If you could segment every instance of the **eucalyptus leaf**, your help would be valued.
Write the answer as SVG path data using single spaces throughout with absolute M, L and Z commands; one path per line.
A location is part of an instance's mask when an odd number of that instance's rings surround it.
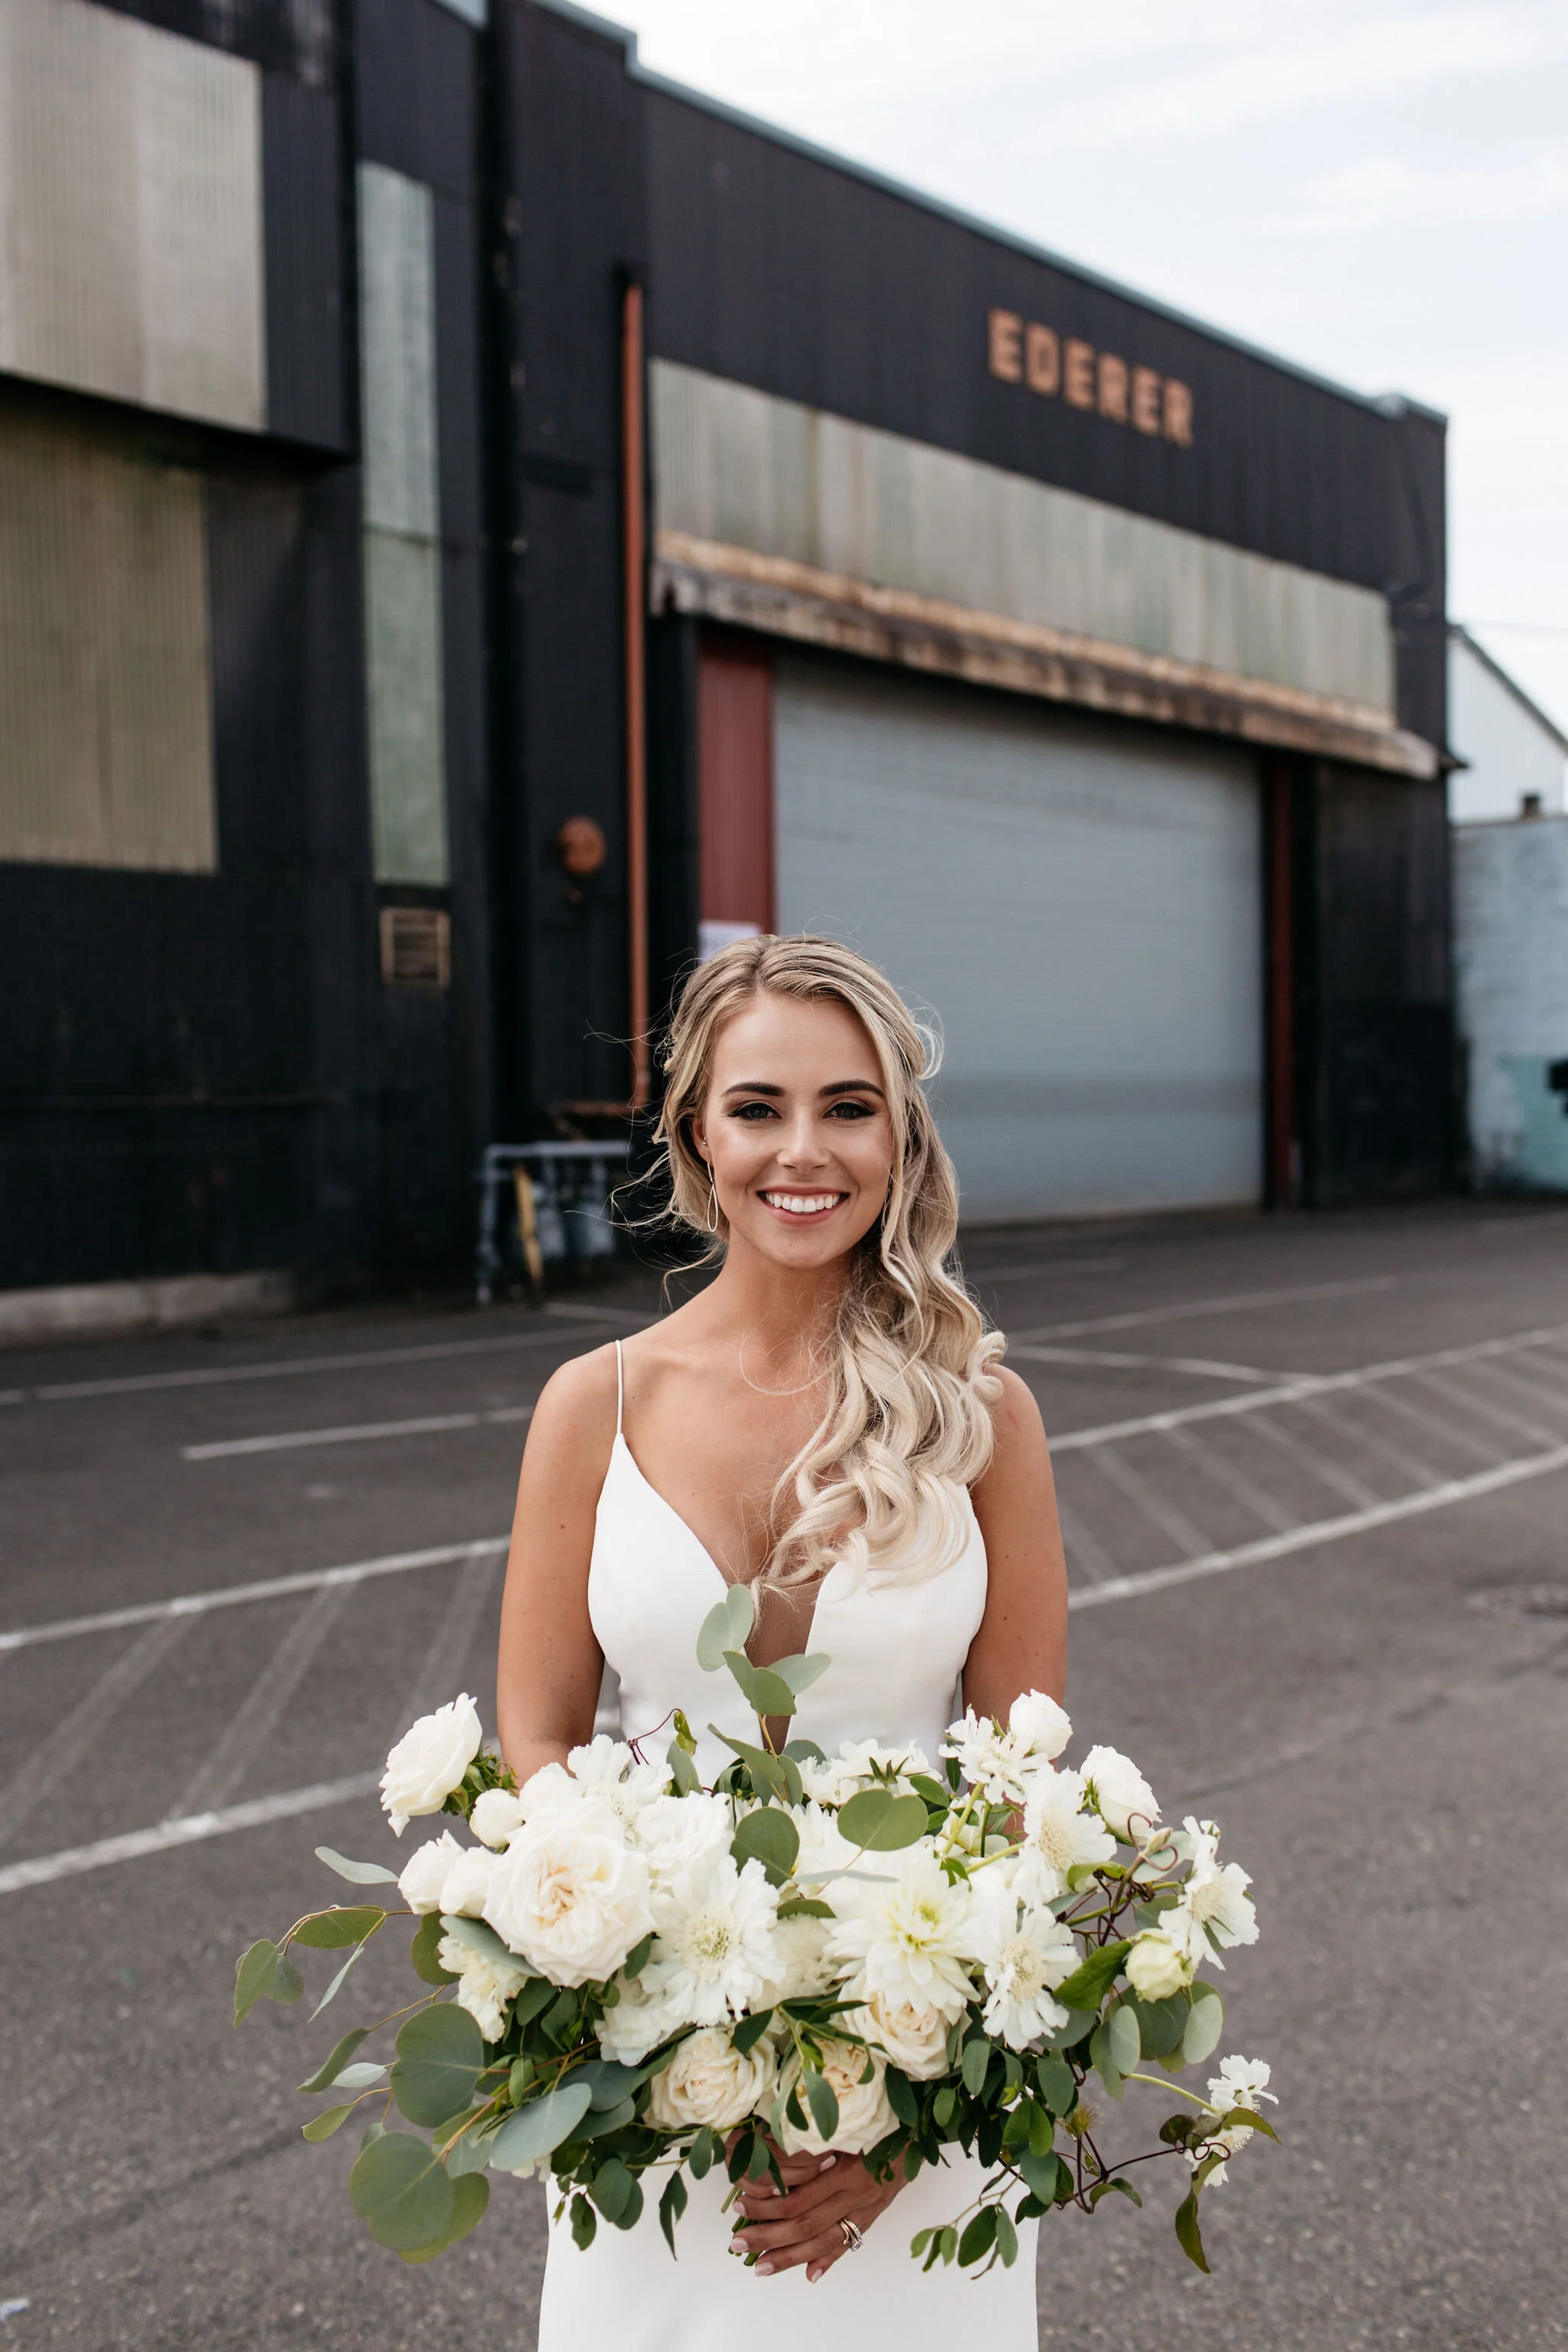
M 359 2062 L 344 2066 L 338 2074 L 332 2086 L 359 2091 L 371 2087 L 381 2081 L 387 2074 L 386 2065 L 369 2062 Z
M 798 1736 L 786 1743 L 784 1752 L 787 1757 L 797 1763 L 807 1759 L 821 1763 L 826 1762 L 826 1754 L 818 1742 L 807 1737 Z
M 675 1791 L 678 1795 L 684 1796 L 698 1792 L 702 1786 L 700 1776 L 691 1757 L 677 1740 L 671 1740 L 667 1750 L 667 1758 Z
M 1099 2073 L 1107 2092 L 1113 2098 L 1120 2099 L 1123 2095 L 1122 2074 L 1115 2056 L 1107 2022 L 1103 2021 L 1095 2030 L 1089 2043 L 1089 2062 Z
M 1138 2018 L 1129 2008 L 1120 2006 L 1107 2021 L 1106 2031 L 1111 2058 L 1118 2070 L 1124 2074 L 1137 2066 L 1142 2054 L 1142 2047 Z
M 421 1981 L 435 1987 L 443 1987 L 457 1982 L 456 1975 L 443 1968 L 438 1958 L 438 1949 L 444 1932 L 440 1915 L 432 1912 L 423 1917 L 412 1939 L 410 1956 L 415 1972 Z
M 367 1943 L 360 1943 L 351 1951 L 348 1958 L 333 1976 L 311 2013 L 311 2022 L 337 1995 L 350 1971 L 368 1947 Z
M 450 2136 L 443 2141 L 443 2158 L 449 2177 L 456 2179 L 483 2172 L 490 2162 L 495 2142 L 495 2132 L 475 2124 L 461 2131 L 460 2136 Z
M 603 2113 L 591 2107 L 585 2118 L 576 2128 L 576 2137 L 590 2141 L 612 2136 L 636 2119 L 637 2110 L 635 2098 L 627 2097 Z
M 397 1883 L 398 1873 L 384 1865 L 351 1860 L 327 1846 L 318 1846 L 314 1851 L 317 1858 L 342 1878 L 355 1884 Z
M 679 2169 L 670 2176 L 660 2200 L 658 2210 L 660 2226 L 673 2257 L 676 2253 L 674 2231 L 676 2224 L 688 2207 L 689 2195 Z
M 1001 2204 L 994 2208 L 996 2213 L 995 2238 L 997 2252 L 1004 2267 L 1011 2267 L 1016 2260 L 1018 2252 L 1018 2242 L 1013 2220 Z
M 838 2128 L 839 2106 L 837 2095 L 824 2074 L 813 2069 L 805 2070 L 802 2077 L 805 2098 L 819 2137 L 825 2146 L 830 2146 Z
M 697 1660 L 703 1671 L 716 1672 L 724 1663 L 725 1651 L 743 1648 L 753 1628 L 755 1601 L 751 1584 L 730 1584 L 723 1600 L 709 1612 L 700 1629 L 697 1641 Z
M 963 2050 L 961 2074 L 965 2088 L 972 2096 L 978 2096 L 984 2086 L 991 2055 L 990 2043 L 984 2035 L 976 2034 L 966 2042 Z
M 589 2084 L 574 2079 L 515 2110 L 500 2126 L 491 2148 L 490 2162 L 493 2168 L 523 2172 L 571 2137 L 592 2105 Z
M 588 2084 L 592 2105 L 595 2110 L 609 2109 L 633 2095 L 652 2070 L 646 2065 L 632 2067 L 612 2061 L 601 2059 L 590 2062 L 574 2074 L 571 2080 Z
M 479 1958 L 515 1970 L 527 1965 L 513 1954 L 496 1932 L 483 1921 L 463 1915 L 442 1915 L 440 1923 L 444 1937 L 461 1945 Z
M 350 2195 L 355 2210 L 378 2242 L 396 2252 L 411 2252 L 433 2243 L 447 2227 L 455 2207 L 455 2190 L 437 2155 L 424 2141 L 402 2133 L 384 2133 L 363 2149 L 350 2174 Z
M 832 1658 L 826 1654 L 794 1654 L 773 1661 L 771 1670 L 785 1683 L 797 1699 L 828 1670 Z
M 745 1764 L 756 1788 L 770 1790 L 776 1798 L 788 1804 L 800 1804 L 805 1799 L 797 1763 L 787 1756 L 773 1754 L 756 1746 L 736 1741 L 710 1723 L 709 1732 L 730 1748 Z
M 1042 2055 L 1036 2061 L 1036 2073 L 1042 2096 L 1053 2115 L 1060 2118 L 1070 2113 L 1077 2103 L 1079 2086 L 1066 2060 L 1055 2056 Z
M 1116 1979 L 1131 1947 L 1131 1939 L 1121 1939 L 1101 1946 L 1089 1955 L 1077 1970 L 1055 1990 L 1055 1998 L 1064 2008 L 1097 2011 Z
M 590 2186 L 590 2194 L 605 2219 L 614 2224 L 621 2221 L 630 2206 L 633 2190 L 636 2185 L 633 2176 L 618 2158 L 613 2158 L 599 2167 Z
M 758 1718 L 793 1716 L 796 1707 L 796 1698 L 789 1685 L 773 1669 L 754 1666 L 741 1650 L 727 1650 L 723 1661 Z
M 732 2046 L 741 2055 L 747 2055 L 761 2039 L 772 2021 L 773 2009 L 752 2011 L 734 2027 L 731 2036 Z
M 777 1887 L 788 1881 L 798 1856 L 800 1842 L 798 1828 L 789 1814 L 771 1805 L 743 1817 L 737 1826 L 730 1850 L 738 1865 L 754 1858 L 762 1863 L 771 1883 Z
M 1224 2029 L 1224 2006 L 1220 1996 L 1211 1985 L 1200 1984 L 1193 1989 L 1192 2010 L 1182 2039 L 1181 2051 L 1184 2063 L 1198 2063 L 1210 2056 L 1221 2039 Z
M 290 2004 L 300 1999 L 304 1989 L 302 1977 L 294 1963 L 285 1955 L 280 1955 L 275 1964 L 269 1979 L 264 1990 L 264 1998 L 281 2005 Z
M 1194 2188 L 1180 2206 L 1174 2219 L 1175 2232 L 1183 2250 L 1199 2270 L 1206 2273 L 1209 2268 L 1204 2251 L 1197 2216 L 1197 2191 Z
M 237 1963 L 233 2023 L 237 2027 L 264 1993 L 272 1978 L 279 1955 L 278 1945 L 268 1939 L 260 1939 L 248 1948 Z
M 786 1897 L 779 1904 L 777 1916 L 781 1920 L 797 1916 L 810 1916 L 831 1919 L 835 1916 L 829 1905 L 816 1898 L 800 1895 Z
M 316 2142 L 323 2141 L 334 2135 L 353 2111 L 355 2103 L 351 2101 L 321 2112 L 302 2126 L 302 2135 L 308 2141 Z
M 401 2259 L 409 2263 L 422 2263 L 432 2260 L 468 2234 L 484 2215 L 489 2196 L 489 2183 L 478 2174 L 450 2175 L 454 2194 L 454 2211 L 444 2231 L 430 2243 L 412 2252 L 401 2251 Z
M 960 2267 L 965 2267 L 982 2259 L 994 2244 L 996 2233 L 996 2218 L 1000 2209 L 994 2202 L 981 2205 L 966 2225 L 959 2243 L 957 2257 Z
M 927 1832 L 927 1807 L 923 1799 L 912 1793 L 899 1794 L 883 1788 L 871 1788 L 854 1795 L 839 1809 L 837 1824 L 842 1835 L 854 1845 L 878 1853 L 903 1849 L 916 1843 Z
M 441 2123 L 469 2105 L 483 2062 L 483 2042 L 479 2027 L 468 2012 L 452 2004 L 439 2004 L 416 2012 L 399 2031 L 390 2087 L 398 2108 L 413 2123 L 429 2127 Z
M 573 2197 L 570 2209 L 571 2229 L 574 2243 L 579 2250 L 586 2250 L 593 2242 L 597 2230 L 597 2217 L 587 2199 L 579 2192 Z
M 390 1915 L 378 1906 L 334 1906 L 302 1922 L 291 1938 L 295 1943 L 312 1948 L 331 1949 L 359 1944 Z

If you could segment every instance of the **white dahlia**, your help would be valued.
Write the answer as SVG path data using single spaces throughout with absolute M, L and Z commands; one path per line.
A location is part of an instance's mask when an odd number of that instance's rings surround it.
M 858 1876 L 835 1882 L 834 1897 L 837 1913 L 829 1939 L 829 1951 L 853 1972 L 846 1989 L 865 2000 L 879 1994 L 893 2001 L 934 2007 L 952 2018 L 964 2007 L 973 1988 L 963 1965 L 966 1924 L 973 1898 L 967 1881 L 950 1882 L 924 1842 L 896 1855 L 870 1857 L 880 1868 L 875 1880 Z

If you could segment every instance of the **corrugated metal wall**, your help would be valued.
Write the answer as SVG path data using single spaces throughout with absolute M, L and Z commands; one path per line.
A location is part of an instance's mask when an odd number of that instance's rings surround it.
M 1262 1181 L 1260 875 L 1257 761 L 1244 751 L 1054 713 L 963 689 L 786 656 L 775 675 L 778 913 L 782 929 L 825 929 L 864 949 L 910 996 L 935 1008 L 948 1042 L 935 1097 L 970 1219 L 1255 1202 Z
M 1049 626 L 1236 677 L 1292 688 L 1375 719 L 1394 715 L 1393 638 L 1384 595 L 1221 543 L 1048 484 L 662 361 L 650 379 L 658 528 L 791 560 L 828 572 L 939 599 L 971 611 Z
M 201 873 L 216 864 L 203 481 L 199 473 L 145 456 L 118 428 L 52 414 L 40 404 L 12 399 L 0 408 L 0 859 Z
M 1483 1187 L 1568 1190 L 1568 816 L 1460 826 L 1454 839 L 1455 958 L 1459 1024 L 1468 1061 L 1469 1132 L 1474 1175 Z
M 254 66 L 78 0 L 0 0 L 0 370 L 244 429 L 259 430 L 266 421 L 259 75 Z
M 448 878 L 442 656 L 433 202 L 429 188 L 378 163 L 359 166 L 362 385 L 367 678 L 375 877 L 382 882 L 444 885 Z

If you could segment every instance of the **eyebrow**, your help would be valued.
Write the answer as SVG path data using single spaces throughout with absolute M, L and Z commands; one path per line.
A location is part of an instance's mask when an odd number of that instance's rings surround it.
M 826 1084 L 818 1091 L 823 1097 L 838 1097 L 853 1093 L 871 1093 L 885 1100 L 882 1088 L 870 1079 L 846 1079 Z M 763 1096 L 773 1098 L 782 1098 L 786 1091 L 781 1087 L 763 1080 L 733 1083 L 723 1091 L 727 1097 L 742 1093 Z

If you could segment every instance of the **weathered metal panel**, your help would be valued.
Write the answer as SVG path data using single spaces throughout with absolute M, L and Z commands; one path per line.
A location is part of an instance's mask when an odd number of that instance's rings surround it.
M 440 885 L 448 878 L 442 645 L 433 202 L 429 189 L 380 164 L 359 168 L 361 345 L 367 674 L 373 824 L 378 881 Z
M 0 410 L 0 859 L 205 873 L 216 866 L 211 702 L 202 478 L 193 470 L 150 460 L 102 429 L 14 401 Z
M 0 369 L 245 430 L 265 424 L 259 76 L 252 65 L 78 0 L 0 0 Z
M 1459 1025 L 1468 1057 L 1469 1136 L 1474 1179 L 1481 1187 L 1568 1191 L 1568 816 L 1460 826 L 1454 834 L 1455 961 Z
M 261 80 L 267 321 L 267 404 L 268 431 L 278 436 L 340 452 L 348 446 L 348 414 L 339 108 L 333 95 L 270 73 Z
M 1244 752 L 1059 714 L 957 688 L 783 656 L 776 673 L 776 798 L 780 927 L 826 930 L 860 947 L 942 1019 L 947 1052 L 934 1094 L 970 1218 L 1254 1202 L 1261 1185 L 1260 871 L 1257 763 Z
M 1036 625 L 1172 661 L 1219 680 L 1257 682 L 1290 689 L 1362 725 L 1391 725 L 1394 707 L 1393 646 L 1385 599 L 1371 591 L 1217 542 L 1057 487 L 668 362 L 655 362 L 651 381 L 658 528 L 786 560 L 816 571 L 921 596 L 969 614 Z

